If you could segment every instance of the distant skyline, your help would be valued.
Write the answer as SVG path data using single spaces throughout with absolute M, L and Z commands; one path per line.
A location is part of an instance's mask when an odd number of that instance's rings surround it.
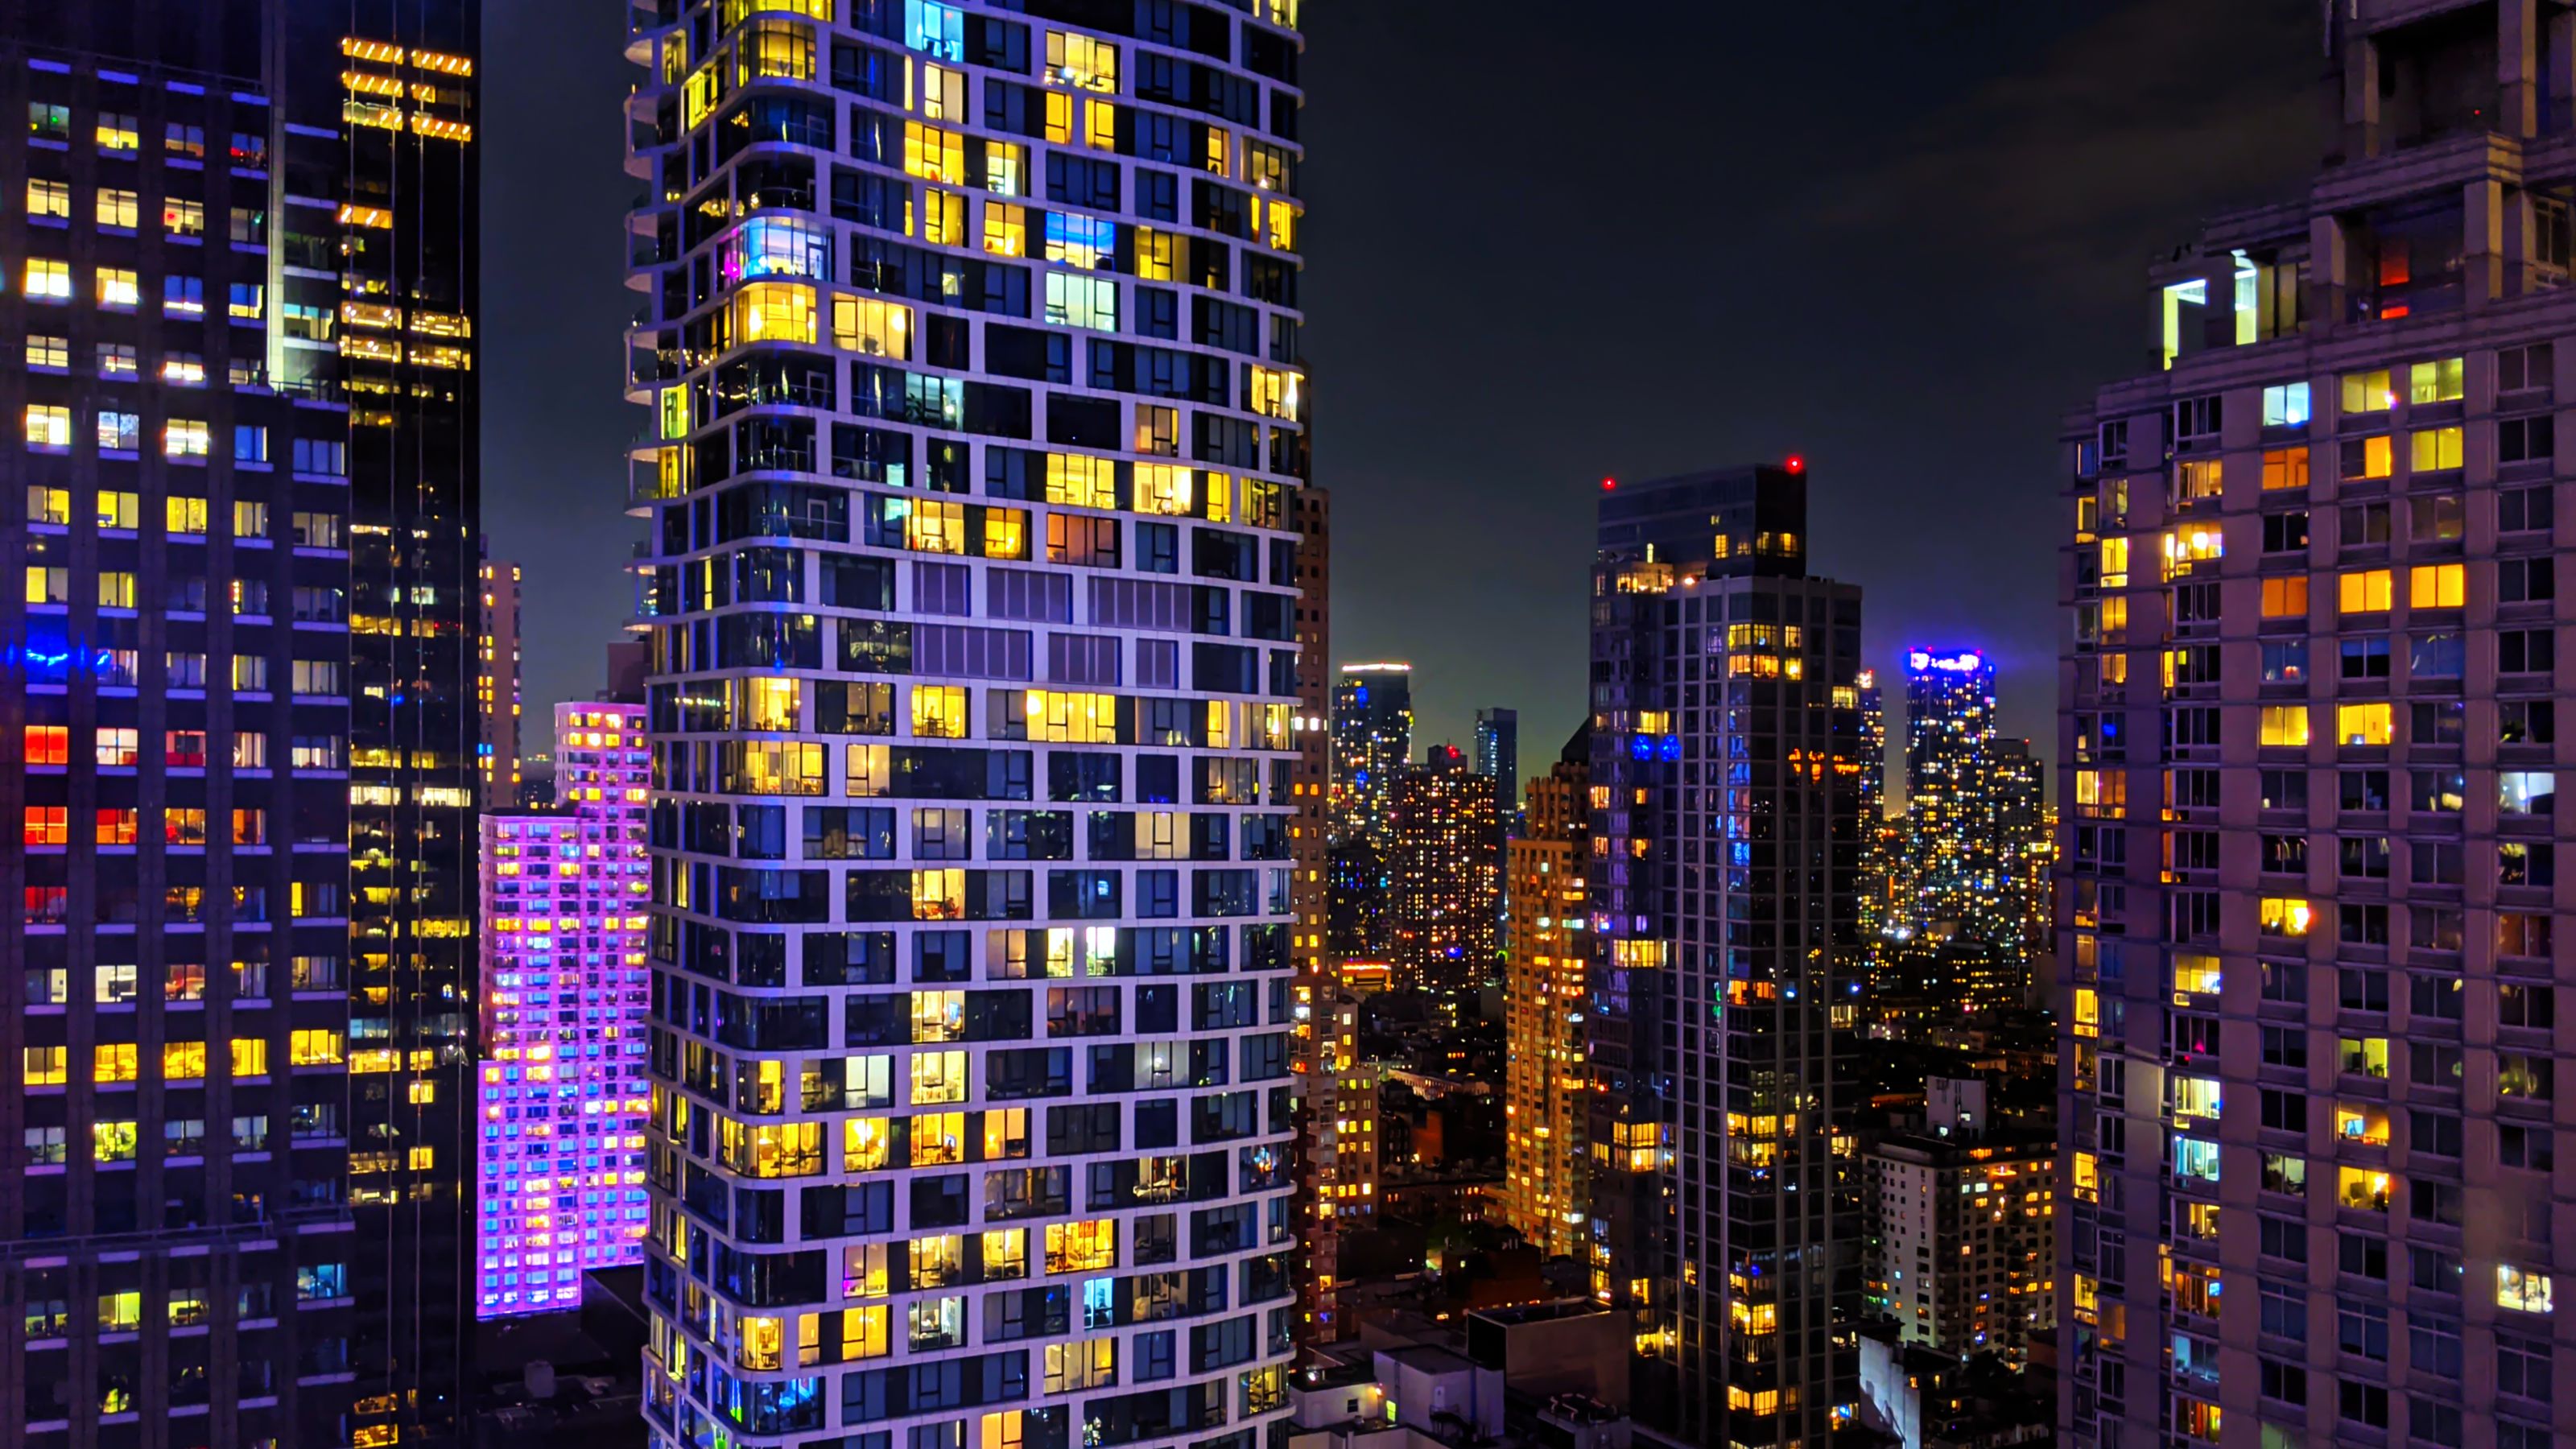
M 1334 663 L 1400 657 L 1417 668 L 1419 742 L 1469 744 L 1478 707 L 1515 708 L 1532 742 L 1561 741 L 1585 713 L 1585 584 L 1597 483 L 1802 454 L 1811 465 L 1813 569 L 1864 588 L 1867 663 L 1894 672 L 1910 647 L 1979 647 L 1998 659 L 2003 730 L 2054 749 L 2058 420 L 2099 382 L 2147 366 L 2150 261 L 2213 210 L 2296 186 L 2319 152 L 2317 9 L 2307 0 L 2022 0 L 1890 7 L 1861 27 L 1833 7 L 1676 7 L 1648 28 L 1571 24 L 1542 0 L 1502 0 L 1474 11 L 1407 3 L 1313 5 L 1306 52 L 1307 348 L 1316 400 L 1315 480 L 1335 494 Z M 486 525 L 493 553 L 525 562 L 527 709 L 590 696 L 633 601 L 621 455 L 645 422 L 621 397 L 626 210 L 639 184 L 622 172 L 623 12 L 606 6 L 496 5 L 488 19 L 486 121 L 491 135 L 547 139 L 486 150 Z M 1460 128 L 1478 127 L 1471 177 L 1391 138 Z M 1496 105 L 1501 78 L 1564 102 Z

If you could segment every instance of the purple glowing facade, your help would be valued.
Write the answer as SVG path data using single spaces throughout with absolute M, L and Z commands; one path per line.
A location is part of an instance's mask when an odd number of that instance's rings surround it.
M 642 1138 L 647 1099 L 641 1017 L 645 1004 L 646 794 L 649 772 L 642 705 L 574 702 L 556 706 L 557 812 L 485 815 L 482 829 L 485 1060 L 481 1063 L 476 1314 L 484 1319 L 576 1308 L 584 1271 L 639 1262 L 647 1213 Z

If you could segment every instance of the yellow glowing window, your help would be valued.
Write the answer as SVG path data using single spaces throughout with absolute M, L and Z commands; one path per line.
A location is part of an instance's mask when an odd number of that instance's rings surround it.
M 1085 144 L 1094 149 L 1115 150 L 1117 145 L 1117 108 L 1113 103 L 1093 98 L 1085 103 Z
M 99 1044 L 93 1048 L 93 1082 L 132 1082 L 138 1080 L 139 1068 L 137 1048 L 133 1043 Z
M 2338 609 L 2343 613 L 2387 611 L 2392 605 L 2393 585 L 2391 572 L 2387 568 L 2346 572 L 2338 578 Z
M 1051 504 L 1102 509 L 1117 507 L 1116 466 L 1111 460 L 1083 455 L 1048 454 L 1046 464 L 1046 501 Z M 1138 472 L 1143 473 L 1145 465 L 1139 465 Z
M 905 126 L 904 167 L 909 175 L 954 186 L 964 184 L 963 143 L 960 133 L 917 122 L 907 122 Z
M 2418 405 L 2457 401 L 2464 397 L 2464 359 L 2455 357 L 2413 364 L 2409 371 L 2409 399 L 2411 405 Z
M 1255 203 L 1263 210 L 1267 242 L 1274 250 L 1294 251 L 1297 213 L 1287 202 L 1275 198 L 1264 201 L 1256 198 Z
M 821 743 L 755 740 L 741 743 L 741 787 L 744 793 L 770 795 L 809 795 L 822 793 L 825 769 Z
M 2388 410 L 2394 402 L 2389 371 L 2383 370 L 2346 374 L 2341 378 L 2342 410 L 2347 414 L 2370 413 Z
M 744 693 L 744 706 L 740 718 L 742 728 L 761 731 L 788 731 L 798 728 L 801 715 L 801 681 L 797 679 L 761 677 L 736 682 Z
M 910 1103 L 915 1106 L 938 1105 L 965 1102 L 968 1091 L 968 1053 L 959 1050 L 914 1052 L 910 1058 Z
M 2263 934 L 2303 938 L 2307 934 L 2312 923 L 2312 911 L 2309 903 L 2302 898 L 2267 898 L 2260 899 L 2258 910 L 2258 926 Z
M 733 342 L 773 340 L 810 344 L 817 340 L 813 288 L 804 285 L 780 282 L 756 282 L 737 290 L 729 304 Z
M 139 225 L 140 201 L 138 192 L 119 188 L 99 188 L 94 199 L 94 220 L 99 227 L 133 229 Z
M 1141 513 L 1164 515 L 1186 515 L 1194 512 L 1196 470 L 1174 465 L 1141 463 L 1134 466 L 1134 508 Z
M 911 1119 L 909 1137 L 910 1167 L 917 1168 L 951 1165 L 963 1162 L 965 1113 L 932 1113 L 919 1115 Z
M 1028 555 L 1028 514 L 1026 510 L 988 505 L 983 514 L 983 556 L 992 559 L 1021 559 Z
M 71 213 L 71 192 L 68 182 L 47 180 L 30 180 L 27 184 L 27 214 L 31 217 L 43 217 L 68 219 Z
M 2420 472 L 2459 468 L 2463 466 L 2463 429 L 2456 425 L 2413 431 L 2410 435 L 2410 466 L 2413 471 Z
M 2261 580 L 2261 612 L 2263 618 L 2305 618 L 2308 613 L 2308 578 L 2304 576 L 2289 577 L 2268 577 Z
M 2162 538 L 2167 577 L 2171 577 L 2200 563 L 2222 557 L 2223 541 L 2220 529 L 2213 524 L 2177 529 L 2164 534 Z
M 844 1123 L 844 1170 L 852 1172 L 882 1170 L 890 1164 L 890 1134 L 887 1122 L 879 1118 L 851 1118 Z
M 2388 436 L 2383 435 L 2362 439 L 2361 468 L 2356 477 L 2365 480 L 2387 479 L 2393 472 L 2393 442 Z
M 1252 383 L 1250 402 L 1252 410 L 1266 416 L 1294 421 L 1302 421 L 1301 379 L 1297 373 L 1257 366 L 1251 369 Z
M 1104 93 L 1114 93 L 1118 90 L 1119 58 L 1117 48 L 1109 42 L 1084 35 L 1050 30 L 1046 38 L 1046 81 Z
M 2510 1264 L 2498 1264 L 2496 1272 L 2495 1303 L 2500 1307 L 2516 1311 L 2545 1315 L 2553 1313 L 2553 1282 L 2549 1275 Z
M 1117 743 L 1117 697 L 1113 695 L 1042 690 L 1030 690 L 1026 696 L 1026 735 L 1030 741 L 1053 743 Z
M 2384 701 L 2340 704 L 2336 707 L 2337 742 L 2341 744 L 2356 746 L 2386 746 L 2393 742 L 2393 705 Z
M 2196 994 L 2217 994 L 2220 989 L 2221 970 L 2218 957 L 2199 954 L 2178 954 L 2173 961 L 2173 988 L 2177 993 Z
M 2409 605 L 2415 609 L 2463 607 L 2465 600 L 2465 565 L 2458 563 L 2413 566 L 2409 571 Z
M 744 83 L 764 79 L 813 80 L 817 70 L 817 45 L 811 30 L 789 21 L 763 20 L 754 22 L 738 42 L 737 80 Z
M 59 1046 L 43 1047 L 30 1046 L 22 1049 L 24 1084 L 29 1086 L 66 1085 L 68 1080 L 68 1048 Z
M 2306 488 L 2309 483 L 2309 449 L 2303 446 L 2264 452 L 2262 463 L 2262 486 L 2265 491 Z
M 290 1038 L 290 1060 L 294 1066 L 314 1066 L 339 1064 L 344 1058 L 344 1038 L 340 1032 L 326 1029 L 294 1030 Z
M 891 783 L 891 754 L 888 746 L 852 744 L 846 747 L 845 794 L 855 798 L 880 796 L 886 793 Z
M 25 296 L 42 300 L 67 300 L 72 294 L 69 264 L 62 261 L 31 257 L 26 263 L 23 288 Z
M 921 869 L 912 873 L 912 912 L 914 920 L 956 920 L 964 918 L 964 871 L 960 869 Z
M 934 499 L 912 500 L 906 519 L 906 542 L 908 548 L 917 551 L 957 554 L 965 552 L 965 504 Z
M 2300 747 L 2309 744 L 2310 733 L 2308 708 L 2304 705 L 2269 705 L 2263 707 L 2259 719 L 2258 743 L 2263 746 Z
M 1053 144 L 1069 144 L 1072 138 L 1075 98 L 1061 93 L 1050 92 L 1045 95 L 1044 105 L 1043 134 L 1045 140 Z
M 833 300 L 834 345 L 847 350 L 900 359 L 909 359 L 913 320 L 912 309 L 900 303 L 838 295 Z
M 954 684 L 917 684 L 912 687 L 912 732 L 924 739 L 943 740 L 963 740 L 967 733 L 966 690 Z
M 253 1038 L 234 1038 L 230 1043 L 230 1074 L 235 1078 L 261 1077 L 268 1074 L 266 1040 Z
M 883 1357 L 890 1353 L 890 1309 L 883 1305 L 847 1308 L 842 1311 L 841 1342 L 841 1361 L 850 1362 Z
M 1022 256 L 1027 254 L 1025 207 L 1012 203 L 987 202 L 984 208 L 983 249 L 990 253 L 1006 256 Z
M 917 234 L 927 243 L 938 246 L 963 247 L 967 244 L 965 199 L 958 193 L 928 186 L 921 194 Z
M 2089 1202 L 2098 1200 L 2099 1175 L 2098 1160 L 2092 1152 L 2076 1152 L 2073 1157 L 2072 1188 L 2078 1199 Z
M 2125 538 L 2111 538 L 2102 540 L 2099 546 L 2099 586 L 2105 588 L 2122 588 L 2128 585 L 2129 540 Z
M 96 269 L 99 306 L 130 309 L 138 306 L 140 301 L 140 289 L 135 270 L 123 268 L 101 267 Z
M 1100 1271 L 1117 1266 L 1117 1222 L 1109 1218 L 1049 1224 L 1046 1229 L 1046 1272 L 1051 1273 Z
M 2346 1166 L 2338 1169 L 2337 1201 L 2341 1207 L 2367 1211 L 2387 1211 L 2392 1196 L 2393 1176 L 2388 1171 Z
M 163 1046 L 162 1074 L 166 1081 L 192 1081 L 204 1079 L 206 1073 L 206 1048 L 203 1042 L 169 1042 Z
M 1135 256 L 1135 276 L 1147 280 L 1175 280 L 1177 275 L 1177 256 L 1181 239 L 1170 233 L 1147 227 L 1136 227 L 1133 232 Z

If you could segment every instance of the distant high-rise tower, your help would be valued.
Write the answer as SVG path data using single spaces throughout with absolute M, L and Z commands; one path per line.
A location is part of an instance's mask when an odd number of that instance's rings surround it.
M 1389 865 L 1391 961 L 1398 986 L 1427 991 L 1456 1007 L 1486 984 L 1496 965 L 1501 836 L 1491 779 L 1469 772 L 1463 752 L 1443 745 L 1397 776 L 1392 794 L 1393 844 Z
M 513 810 L 519 806 L 523 772 L 522 746 L 521 567 L 514 562 L 487 560 L 481 564 L 481 629 L 478 695 L 482 733 L 480 754 L 482 807 L 488 810 Z
M 1382 852 L 1391 848 L 1393 836 L 1391 804 L 1395 779 L 1410 766 L 1413 717 L 1410 665 L 1398 663 L 1368 663 L 1341 665 L 1333 700 L 1335 833 L 1356 832 L 1368 838 Z
M 2165 246 L 2140 292 L 2159 344 L 2067 430 L 2057 514 L 2061 531 L 2059 1026 L 2070 1216 L 2062 1238 L 2061 1442 L 2121 1449 L 2205 1443 L 2569 1446 L 2576 1398 L 2576 1237 L 2576 1036 L 2559 1005 L 2576 1006 L 2576 881 L 2554 871 L 2576 819 L 2555 797 L 2576 762 L 2570 664 L 2575 436 L 2559 451 L 2576 393 L 2568 148 L 2576 143 L 2576 31 L 2563 7 L 2526 0 L 2346 0 L 2323 7 L 2324 165 L 2276 201 L 2216 217 L 2196 244 Z
M 483 1319 L 578 1308 L 583 1272 L 640 1262 L 647 1219 L 643 1136 L 648 1102 L 645 1059 L 648 986 L 645 929 L 649 889 L 646 826 L 650 760 L 642 704 L 591 702 L 555 706 L 556 811 L 488 813 L 482 817 L 483 1055 L 478 1092 L 476 1312 Z
M 453 1437 L 463 1394 L 478 774 L 478 5 L 465 0 L 159 2 L 0 0 L 0 111 L 16 119 L 0 139 L 9 344 L 0 350 L 10 475 L 0 504 L 0 766 L 0 884 L 23 905 L 0 926 L 0 1141 L 0 1444 L 437 1444 Z
M 1298 4 L 646 0 L 628 7 L 628 53 L 644 66 L 620 115 L 637 175 L 629 387 L 653 408 L 646 465 L 629 495 L 646 517 L 647 722 L 655 753 L 647 1369 L 642 1410 L 652 1445 L 1259 1449 L 1283 1431 L 1298 1310 L 1293 1017 L 1304 693 L 1295 494 L 1307 470 L 1298 245 L 1302 231 Z
M 1597 1297 L 1635 1313 L 1644 1361 L 1634 1403 L 1654 1442 L 1682 1445 L 1824 1443 L 1857 1403 L 1857 1347 L 1840 1325 L 1859 1305 L 1857 1198 L 1849 1193 L 1835 1125 L 1857 1105 L 1839 1028 L 1854 947 L 1860 874 L 1859 590 L 1806 575 L 1804 468 L 1793 462 L 1618 487 L 1602 494 L 1592 605 L 1591 876 L 1588 892 L 1594 951 L 1586 1027 L 1592 1077 L 1590 1222 Z
M 1549 1256 L 1589 1255 L 1586 1126 L 1589 1084 L 1583 1028 L 1589 986 L 1587 877 L 1590 859 L 1589 726 L 1577 732 L 1546 776 L 1532 778 L 1527 789 L 1524 832 L 1505 844 L 1504 1014 L 1507 1046 L 1505 1178 L 1501 1196 L 1501 1217 Z
M 2045 863 L 2036 770 L 2026 742 L 2008 742 L 1997 734 L 1993 661 L 1975 651 L 1942 652 L 1918 649 L 1908 654 L 1907 807 L 1894 901 L 1905 952 L 1919 957 L 1945 950 L 1993 980 L 1997 990 L 1977 993 L 1971 1007 L 2018 1003 L 2035 953 L 2030 921 L 2045 885 L 2030 872 L 2033 859 Z
M 1517 760 L 1517 713 L 1510 708 L 1479 709 L 1476 717 L 1472 768 L 1475 773 L 1493 779 L 1496 798 L 1502 811 L 1507 815 L 1518 809 L 1521 796 Z

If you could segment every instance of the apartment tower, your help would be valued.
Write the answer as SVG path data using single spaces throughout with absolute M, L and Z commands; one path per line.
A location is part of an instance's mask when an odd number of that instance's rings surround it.
M 1636 1314 L 1641 1351 L 1640 1426 L 1657 1444 L 1816 1444 L 1849 1419 L 1857 1398 L 1857 1208 L 1837 1157 L 1836 1118 L 1854 1105 L 1833 1004 L 1851 989 L 1861 866 L 1860 590 L 1807 575 L 1805 467 L 1798 460 L 1604 488 L 1592 602 L 1590 1062 L 1591 1228 L 1596 1297 Z
M 1505 843 L 1503 1004 L 1507 1045 L 1505 1177 L 1499 1200 L 1501 1218 L 1549 1256 L 1589 1256 L 1590 1240 L 1585 1183 L 1589 1165 L 1586 1137 L 1589 1083 L 1583 1035 L 1590 965 L 1588 882 L 1590 865 L 1589 724 L 1568 742 L 1548 774 L 1530 779 L 1525 796 L 1523 832 Z
M 0 599 L 0 806 L 25 821 L 0 844 L 0 884 L 24 903 L 0 933 L 0 1352 L 19 1390 L 0 1396 L 0 1441 L 33 1445 L 435 1443 L 452 1428 L 463 1364 L 461 1234 L 470 1059 L 475 717 L 475 8 L 462 0 L 5 2 L 0 4 L 0 110 L 27 121 L 0 133 L 0 264 L 7 267 L 0 406 L 19 465 L 0 508 L 0 550 L 22 585 Z
M 641 702 L 592 701 L 555 706 L 556 808 L 549 812 L 492 812 L 481 817 L 484 981 L 476 1179 L 476 1315 L 483 1319 L 578 1309 L 584 1272 L 639 1263 L 648 1215 L 644 1182 L 646 935 L 649 890 L 646 827 L 650 761 Z
M 1293 886 L 1301 698 L 1294 494 L 1307 468 L 1298 288 L 1300 45 L 1295 4 L 661 0 L 632 9 L 631 166 L 647 188 L 636 214 L 631 392 L 655 418 L 633 497 L 646 522 L 647 726 L 654 755 L 646 1295 L 652 1314 L 644 1411 L 654 1444 L 1259 1445 L 1283 1415 L 1294 1319 Z
M 2567 1189 L 2571 1039 L 2554 1002 L 2576 985 L 2553 858 L 2576 821 L 2554 809 L 2565 676 L 2554 655 L 2576 602 L 2559 594 L 2557 416 L 2576 391 L 2576 293 L 2567 289 L 2576 158 L 2576 16 L 2533 0 L 2355 0 L 2326 9 L 2329 134 L 2323 168 L 2294 198 L 2218 217 L 2150 275 L 2152 352 L 2070 423 L 2063 488 L 2060 945 L 2065 1201 L 2061 1426 L 2069 1444 L 2565 1444 L 2576 1360 L 2554 1285 L 2576 1274 L 2576 1206 Z

